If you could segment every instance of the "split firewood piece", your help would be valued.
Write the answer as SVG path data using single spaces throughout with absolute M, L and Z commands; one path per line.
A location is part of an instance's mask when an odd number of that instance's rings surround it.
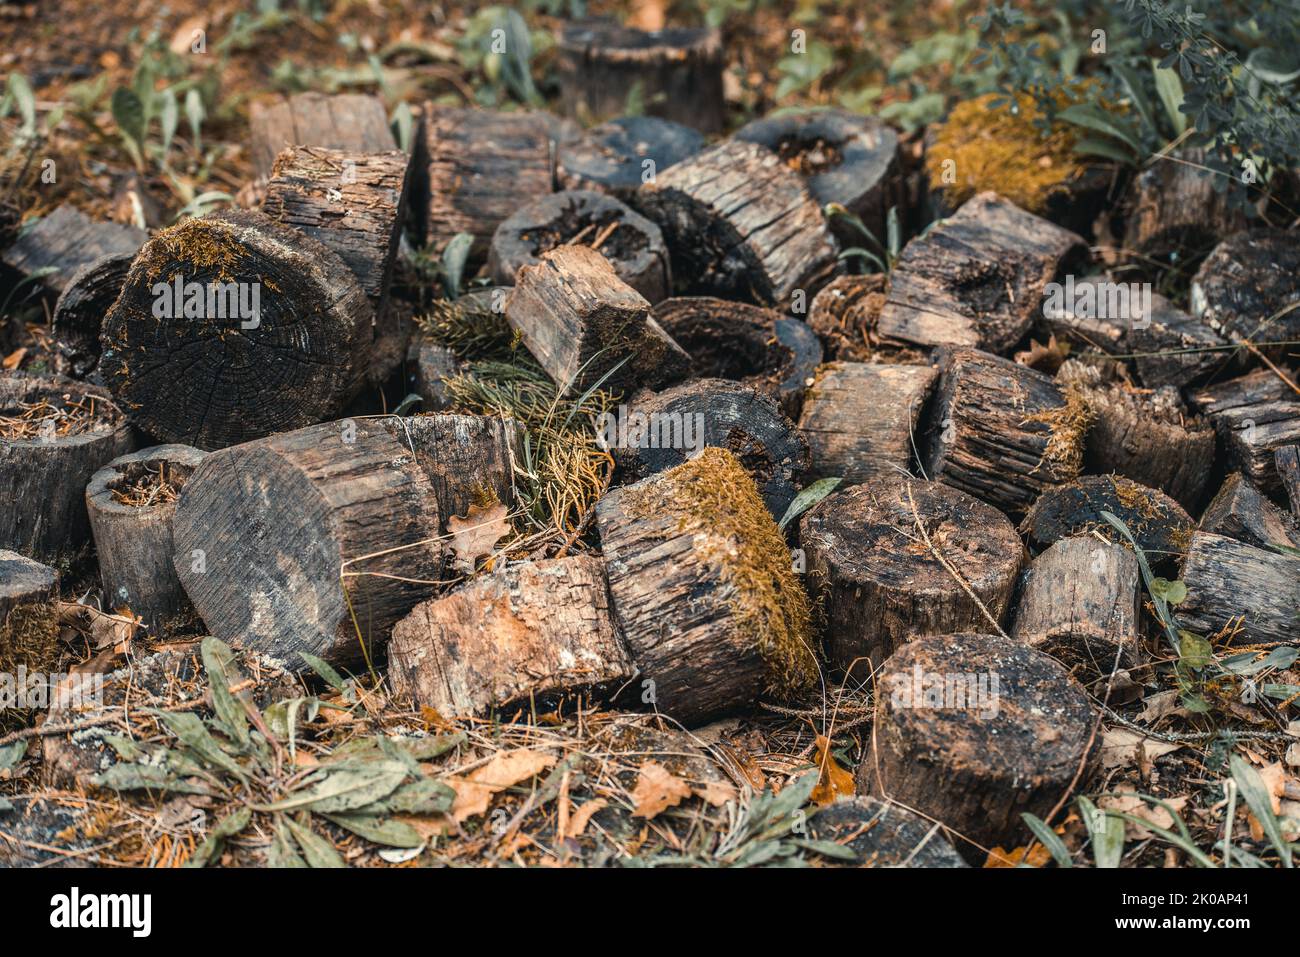
M 111 253 L 82 266 L 74 273 L 57 300 L 52 321 L 52 329 L 62 367 L 74 378 L 86 378 L 94 372 L 101 353 L 100 337 L 104 317 L 118 298 L 135 255 L 134 250 L 130 253 Z
M 855 865 L 864 867 L 965 868 L 969 866 L 943 834 L 937 832 L 932 823 L 905 808 L 864 795 L 839 800 L 821 809 L 808 820 L 808 834 L 813 840 L 835 843 L 853 852 L 856 857 Z
M 564 113 L 584 121 L 603 120 L 625 113 L 630 96 L 639 96 L 647 113 L 689 126 L 706 133 L 720 132 L 726 124 L 722 77 L 725 64 L 721 35 L 717 29 L 675 28 L 653 31 L 636 30 L 606 20 L 585 20 L 564 25 L 559 32 L 556 64 Z
M 709 447 L 725 448 L 736 456 L 751 476 L 773 517 L 780 519 L 796 495 L 800 479 L 809 465 L 809 447 L 792 422 L 781 413 L 772 399 L 749 385 L 722 379 L 693 380 L 659 393 L 638 393 L 616 412 L 602 419 L 600 438 L 605 447 L 612 448 L 623 477 L 635 480 L 671 469 Z
M 448 595 L 422 603 L 394 627 L 389 649 L 390 675 L 396 693 L 448 717 L 507 712 L 513 707 L 547 709 L 558 700 L 613 690 L 633 678 L 634 666 L 614 625 L 603 564 L 597 557 L 582 556 L 509 565 L 494 574 L 482 576 Z
M 429 199 L 426 229 L 430 245 L 440 252 L 457 233 L 468 233 L 474 238 L 468 261 L 471 270 L 485 261 L 496 228 L 523 204 L 551 193 L 554 187 L 554 151 L 552 126 L 545 115 L 444 107 L 426 104 L 426 135 L 415 160 L 426 167 Z
M 764 305 L 787 306 L 798 291 L 809 297 L 834 268 L 837 245 L 829 231 L 824 216 L 797 173 L 788 168 L 777 155 L 755 144 L 730 140 L 697 154 L 665 171 L 640 189 L 633 203 L 662 229 L 672 256 L 672 271 L 676 285 L 682 292 L 749 300 Z
M 707 449 L 693 459 L 636 484 L 612 490 L 597 505 L 596 515 L 617 623 L 643 679 L 632 695 L 690 726 L 748 706 L 761 691 L 785 697 L 812 686 L 817 677 L 807 597 L 793 570 L 787 545 L 753 483 L 736 456 L 723 449 Z
M 685 375 L 690 359 L 653 319 L 648 301 L 619 277 L 605 256 L 587 246 L 565 245 L 543 253 L 538 264 L 519 269 L 515 287 L 505 302 L 505 317 L 529 350 L 563 392 L 584 389 L 603 379 L 602 387 L 613 392 L 638 384 L 657 386 Z
M 1237 472 L 1228 476 L 1221 488 L 1204 512 L 1198 527 L 1199 531 L 1234 539 L 1248 545 L 1264 548 L 1276 545 L 1300 547 L 1300 528 Z
M 773 310 L 749 304 L 707 297 L 674 297 L 655 305 L 654 316 L 663 328 L 690 356 L 692 377 L 729 379 L 742 382 L 774 398 L 785 416 L 797 418 L 805 392 L 823 358 L 821 346 L 811 329 L 802 320 L 786 318 Z
M 407 355 L 407 366 L 410 390 L 423 398 L 421 410 L 427 412 L 443 412 L 453 404 L 445 380 L 464 371 L 464 364 L 452 349 L 421 335 L 416 335 L 410 342 Z
M 173 523 L 177 499 L 189 477 L 207 453 L 186 445 L 162 445 L 118 457 L 94 474 L 84 492 L 95 543 L 106 608 L 131 610 L 157 638 L 166 622 L 185 610 L 187 601 L 174 565 Z
M 19 666 L 26 666 L 29 671 L 41 672 L 55 668 L 61 653 L 56 602 L 59 576 L 56 570 L 10 550 L 0 548 L 0 672 L 13 674 Z M 9 729 L 7 723 L 0 720 L 0 734 Z M 0 710 L 0 719 L 6 716 Z
M 1275 467 L 1288 500 L 1291 512 L 1296 519 L 1300 521 L 1300 446 L 1294 445 L 1280 446 L 1274 450 Z
M 489 270 L 493 281 L 501 285 L 513 285 L 521 266 L 538 264 L 541 254 L 569 243 L 597 249 L 611 264 L 617 276 L 653 304 L 667 298 L 671 290 L 668 253 L 659 227 L 615 198 L 591 191 L 576 190 L 551 194 L 528 203 L 500 224 L 493 235 L 489 256 Z
M 857 276 L 849 275 L 837 277 L 818 292 L 809 308 L 807 323 L 822 342 L 827 359 L 854 362 L 868 362 L 918 364 L 925 361 L 926 351 L 881 338 L 877 332 L 879 314 L 886 300 L 887 278 L 883 273 Z
M 1102 511 L 1109 512 L 1124 522 L 1135 540 L 1153 563 L 1183 554 L 1195 525 L 1194 520 L 1175 500 L 1160 491 L 1119 476 L 1105 475 L 1087 475 L 1074 482 L 1044 491 L 1022 521 L 1020 528 L 1037 547 L 1047 547 L 1068 536 L 1097 532 L 1114 542 L 1124 543 L 1123 536 L 1102 517 Z
M 25 230 L 17 240 L 0 254 L 0 261 L 23 277 L 56 294 L 62 292 L 79 269 L 106 256 L 133 256 L 148 237 L 143 230 L 115 223 L 93 221 L 75 207 L 64 204 Z
M 257 176 L 270 178 L 277 158 L 286 147 L 303 146 L 358 153 L 392 151 L 397 147 L 382 100 L 374 96 L 359 94 L 326 95 L 309 91 L 267 102 L 254 101 L 250 107 L 250 150 Z
M 309 425 L 338 414 L 369 380 L 374 354 L 372 311 L 360 286 L 341 258 L 324 244 L 255 212 L 226 212 L 187 221 L 157 234 L 138 254 L 119 299 L 105 319 L 100 372 L 135 424 L 159 439 L 210 450 Z
M 1112 282 L 1106 274 L 1098 273 L 1079 278 L 1069 274 L 1064 277 L 1058 294 L 1046 296 L 1038 324 L 1045 337 L 1055 336 L 1059 341 L 1080 345 L 1109 354 L 1125 354 L 1132 327 L 1143 314 L 1141 289 L 1133 284 Z
M 845 486 L 888 476 L 905 476 L 911 473 L 917 445 L 916 433 L 920 415 L 940 374 L 932 366 L 833 362 L 822 366 L 807 394 L 798 428 L 809 444 L 812 458 L 809 477 L 841 477 Z
M 1118 667 L 1132 667 L 1145 661 L 1140 622 L 1139 564 L 1132 550 L 1087 534 L 1060 539 L 1032 561 L 1023 580 L 1011 636 L 1051 655 L 1068 667 L 1090 675 L 1108 676 Z
M 443 563 L 436 493 L 415 455 L 380 422 L 344 420 L 314 426 L 225 449 L 207 456 L 184 485 L 174 520 L 175 566 L 187 594 L 213 634 L 235 645 L 270 653 L 294 668 L 302 668 L 301 650 L 335 663 L 352 664 L 382 648 L 391 626 L 435 590 Z
M 1165 385 L 1184 388 L 1226 364 L 1228 354 L 1223 348 L 1226 342 L 1207 324 L 1176 307 L 1161 295 L 1152 293 L 1150 313 L 1141 313 L 1130 329 L 1126 351 L 1134 356 L 1134 364 L 1141 384 L 1154 389 Z
M 1189 396 L 1190 402 L 1211 420 L 1226 450 L 1229 467 L 1238 470 L 1259 489 L 1268 495 L 1282 490 L 1273 452 L 1279 447 L 1300 442 L 1300 397 L 1272 370 L 1262 369 L 1247 375 L 1203 388 Z
M 1228 191 L 1215 188 L 1216 174 L 1204 167 L 1205 153 L 1203 149 L 1191 148 L 1156 157 L 1157 161 L 1133 179 L 1126 202 L 1129 210 L 1124 239 L 1124 247 L 1139 254 L 1146 262 L 1171 263 L 1175 257 L 1179 262 L 1193 260 L 1206 253 L 1221 239 L 1246 227 L 1246 216 L 1230 200 Z
M 924 346 L 950 345 L 974 347 L 998 354 L 1008 351 L 1026 334 L 1040 314 L 1046 285 L 1087 255 L 1086 245 L 1080 236 L 1022 210 L 993 193 L 981 193 L 966 202 L 953 216 L 940 222 L 906 245 L 892 274 L 889 295 L 879 317 L 878 330 L 883 335 Z
M 576 141 L 560 146 L 557 159 L 557 181 L 563 189 L 600 191 L 627 201 L 643 183 L 655 178 L 659 173 L 704 149 L 705 139 L 699 132 L 689 127 L 653 116 L 626 116 L 601 124 L 585 132 Z
M 777 154 L 786 165 L 803 177 L 813 197 L 822 205 L 837 204 L 862 221 L 880 243 L 885 242 L 887 210 L 899 202 L 899 142 L 897 133 L 881 120 L 842 110 L 819 109 L 784 112 L 750 122 L 733 135 L 736 140 L 754 142 Z M 830 226 L 844 246 L 861 244 L 862 237 L 852 228 L 838 225 L 833 217 Z
M 917 639 L 895 653 L 876 677 L 876 713 L 872 748 L 857 769 L 859 791 L 885 797 L 914 809 L 980 846 L 957 845 L 967 859 L 982 858 L 984 847 L 1026 845 L 1030 836 L 1021 816 L 1024 812 L 1046 817 L 1095 758 L 1101 737 L 1095 734 L 1093 710 L 1083 689 L 1048 655 L 1010 639 L 988 634 L 952 634 Z
M 1191 303 L 1193 314 L 1230 342 L 1290 342 L 1300 337 L 1300 239 L 1293 230 L 1258 229 L 1240 232 L 1220 243 L 1203 262 L 1192 282 Z M 1295 350 L 1284 345 L 1261 348 L 1265 353 L 1276 358 L 1288 357 Z
M 860 679 L 871 674 L 892 653 L 916 636 L 954 632 L 1001 622 L 1007 612 L 1025 552 L 1013 525 L 999 511 L 943 484 L 897 479 L 882 479 L 834 493 L 813 507 L 801 521 L 800 540 L 806 552 L 809 582 L 821 612 L 826 654 L 834 666 Z
M 934 402 L 926 474 L 989 503 L 1012 515 L 1023 513 L 1044 490 L 1072 481 L 1081 472 L 1090 413 L 1079 392 L 1063 388 L 1048 375 L 979 350 L 946 350 L 941 356 L 941 374 Z
M 7 504 L 0 511 L 0 548 L 7 548 L 41 561 L 54 562 L 73 559 L 90 539 L 91 531 L 83 492 L 92 475 L 108 461 L 133 450 L 135 442 L 125 416 L 104 390 L 65 378 L 10 374 L 0 378 L 0 488 L 4 488 Z
M 1180 575 L 1187 588 L 1187 599 L 1176 609 L 1182 627 L 1207 636 L 1224 630 L 1238 632 L 1237 642 L 1243 644 L 1271 642 L 1294 643 L 1300 639 L 1300 557 L 1275 550 L 1258 548 L 1221 536 L 1199 532 L 1194 534 Z

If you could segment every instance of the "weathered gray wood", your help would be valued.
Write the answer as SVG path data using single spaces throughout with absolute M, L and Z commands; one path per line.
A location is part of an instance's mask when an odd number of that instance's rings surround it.
M 1142 255 L 1144 262 L 1168 263 L 1175 257 L 1182 262 L 1206 253 L 1222 238 L 1246 227 L 1246 217 L 1240 208 L 1231 203 L 1229 190 L 1216 189 L 1216 173 L 1205 168 L 1205 149 L 1189 148 L 1154 157 L 1155 162 L 1133 179 L 1126 202 L 1129 210 L 1124 237 L 1124 247 Z
M 702 149 L 706 143 L 704 137 L 694 129 L 658 117 L 638 115 L 622 117 L 586 130 L 576 141 L 561 145 L 557 159 L 557 181 L 563 189 L 597 190 L 627 201 L 644 182 Z
M 54 569 L 8 549 L 0 549 L 0 626 L 4 625 L 11 611 L 21 606 L 50 600 L 57 590 L 59 575 Z
M 1287 497 L 1292 515 L 1300 521 L 1300 446 L 1294 445 L 1278 446 L 1274 451 L 1275 468 Z
M 133 255 L 146 240 L 148 234 L 136 228 L 115 223 L 93 221 L 75 207 L 65 204 L 25 228 L 15 242 L 0 253 L 0 261 L 24 277 L 31 277 L 48 268 L 54 270 L 36 280 L 40 286 L 56 293 L 62 292 L 78 269 L 107 255 Z
M 1272 550 L 1266 550 L 1216 535 L 1199 532 L 1194 534 L 1180 575 L 1188 590 L 1187 598 L 1177 609 L 1180 624 L 1187 629 L 1209 636 L 1227 627 L 1240 628 L 1238 643 L 1286 642 L 1293 643 L 1300 639 L 1300 558 Z
M 1272 493 L 1280 491 L 1280 480 L 1274 458 L 1274 449 L 1300 441 L 1300 398 L 1272 370 L 1262 369 L 1244 376 L 1209 386 L 1188 395 L 1191 404 L 1211 419 L 1226 450 L 1229 467 L 1238 470 L 1262 491 Z
M 422 412 L 440 412 L 450 408 L 452 401 L 444 380 L 460 373 L 464 366 L 453 350 L 422 335 L 416 335 L 409 344 L 407 358 L 407 371 L 410 390 L 423 398 Z
M 1284 342 L 1300 338 L 1300 239 L 1294 230 L 1274 229 L 1254 229 L 1238 233 L 1223 240 L 1204 261 L 1193 280 L 1190 294 L 1192 313 L 1229 341 Z M 1284 359 L 1294 352 L 1294 347 L 1274 346 L 1263 350 L 1276 358 Z
M 1300 532 L 1294 523 L 1237 472 L 1230 474 L 1202 516 L 1198 527 L 1200 531 L 1234 539 L 1246 544 L 1264 548 L 1274 545 L 1300 547 Z
M 375 96 L 360 94 L 343 94 L 327 95 L 315 92 L 305 92 L 268 101 L 254 101 L 250 106 L 250 150 L 257 175 L 270 178 L 277 156 L 288 146 L 305 146 L 352 152 L 383 152 L 397 149 L 382 101 Z
M 839 799 L 817 811 L 808 822 L 809 836 L 815 840 L 835 843 L 853 852 L 857 859 L 851 866 L 870 867 L 941 868 L 967 868 L 967 863 L 930 821 L 897 805 L 889 804 L 864 795 Z M 826 866 L 836 866 L 839 862 L 828 862 Z
M 1130 330 L 1127 351 L 1134 356 L 1134 366 L 1143 385 L 1154 388 L 1167 385 L 1184 388 L 1223 367 L 1229 360 L 1229 354 L 1223 350 L 1226 342 L 1208 324 L 1177 308 L 1162 296 L 1153 293 L 1150 313 L 1143 312 Z

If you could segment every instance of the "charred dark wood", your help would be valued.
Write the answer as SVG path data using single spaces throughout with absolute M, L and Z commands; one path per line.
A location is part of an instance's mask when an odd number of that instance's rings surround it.
M 84 265 L 75 272 L 59 297 L 53 314 L 52 327 L 61 364 L 69 375 L 75 378 L 86 378 L 94 372 L 101 353 L 100 338 L 103 320 L 120 293 L 135 255 L 133 251 L 129 253 L 111 253 Z
M 561 188 L 571 190 L 592 190 L 607 193 L 625 201 L 629 200 L 640 186 L 663 171 L 700 151 L 705 146 L 705 139 L 699 132 L 686 126 L 653 116 L 630 116 L 619 118 L 592 128 L 572 142 L 561 146 L 558 153 L 556 176 Z
M 1294 445 L 1278 446 L 1274 451 L 1275 467 L 1284 490 L 1286 494 L 1292 515 L 1300 521 L 1300 446 Z
M 17 240 L 0 254 L 0 261 L 23 277 L 32 279 L 37 285 L 58 294 L 64 290 L 74 274 L 83 266 L 109 255 L 133 256 L 148 237 L 143 230 L 115 223 L 93 221 L 73 206 L 63 205 L 34 223 L 21 234 Z
M 265 102 L 253 102 L 250 107 L 250 150 L 256 172 L 260 177 L 270 177 L 277 157 L 286 147 L 303 146 L 358 153 L 391 151 L 397 148 L 382 101 L 374 96 L 359 94 L 326 95 L 312 91 Z
M 1230 342 L 1250 341 L 1260 343 L 1293 341 L 1300 337 L 1300 239 L 1293 230 L 1259 229 L 1241 232 L 1224 240 L 1207 257 L 1192 281 L 1191 299 L 1193 314 Z M 1263 347 L 1264 352 L 1277 358 L 1287 357 L 1295 348 L 1278 345 Z
M 464 365 L 453 350 L 424 336 L 416 336 L 411 341 L 407 357 L 407 368 L 410 390 L 423 398 L 422 412 L 439 412 L 447 410 L 453 403 L 445 381 L 463 371 Z
M 1198 526 L 1199 531 L 1234 539 L 1248 545 L 1264 548 L 1276 545 L 1300 547 L 1300 528 L 1238 473 L 1231 473 L 1206 509 Z
M 1215 188 L 1216 173 L 1205 168 L 1205 150 L 1192 148 L 1157 157 L 1157 161 L 1133 179 L 1127 201 L 1129 209 L 1123 244 L 1127 249 L 1139 254 L 1144 262 L 1161 264 L 1182 263 L 1203 256 L 1222 238 L 1246 227 L 1245 214 L 1230 202 L 1230 191 Z
M 1167 385 L 1184 388 L 1227 364 L 1229 355 L 1224 349 L 1225 341 L 1207 324 L 1177 308 L 1162 296 L 1153 293 L 1150 314 L 1143 313 L 1133 325 L 1128 338 L 1128 352 L 1134 356 L 1134 364 L 1142 384 L 1153 389 Z
M 1140 314 L 1141 298 L 1130 285 L 1112 283 L 1106 274 L 1099 273 L 1077 279 L 1066 275 L 1060 296 L 1044 302 L 1039 325 L 1044 338 L 1055 336 L 1059 341 L 1086 346 L 1108 354 L 1121 354 L 1126 352 L 1131 329 Z M 1123 301 L 1112 303 L 1111 299 L 1123 294 Z
M 1300 606 L 1300 557 L 1273 550 L 1260 549 L 1225 537 L 1199 532 L 1193 535 L 1180 575 L 1188 590 L 1186 600 L 1178 606 L 1178 617 L 1184 628 L 1209 636 L 1224 630 L 1238 631 L 1237 641 L 1243 644 L 1270 642 L 1293 643 L 1300 639 L 1300 616 L 1295 612 Z
M 1162 492 L 1118 476 L 1090 475 L 1071 483 L 1044 491 L 1022 522 L 1021 529 L 1038 547 L 1047 547 L 1066 537 L 1095 532 L 1116 543 L 1124 543 L 1122 535 L 1103 518 L 1102 512 L 1109 512 L 1121 520 L 1153 563 L 1184 553 L 1195 525 L 1189 514 L 1174 500 Z
M 1229 467 L 1238 470 L 1262 491 L 1271 494 L 1282 490 L 1273 452 L 1279 447 L 1300 442 L 1300 399 L 1274 371 L 1262 369 L 1253 373 L 1203 388 L 1189 396 L 1191 403 L 1211 419 L 1226 450 Z

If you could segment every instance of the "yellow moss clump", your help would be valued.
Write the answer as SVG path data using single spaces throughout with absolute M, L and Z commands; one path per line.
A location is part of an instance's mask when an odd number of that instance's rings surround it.
M 157 279 L 162 271 L 179 263 L 187 265 L 196 272 L 214 272 L 221 283 L 234 281 L 231 272 L 243 251 L 232 227 L 225 223 L 207 219 L 191 219 L 160 232 L 146 248 L 152 260 L 147 270 L 151 280 Z
M 1025 421 L 1046 424 L 1049 430 L 1042 457 L 1033 471 L 1046 467 L 1055 480 L 1070 481 L 1082 472 L 1086 434 L 1097 417 L 1083 391 L 1072 385 L 1065 389 L 1065 402 L 1061 406 L 1029 416 Z

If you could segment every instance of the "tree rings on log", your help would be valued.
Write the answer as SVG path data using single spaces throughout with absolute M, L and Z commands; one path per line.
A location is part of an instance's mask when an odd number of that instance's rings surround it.
M 1068 536 L 1099 532 L 1109 540 L 1119 543 L 1125 542 L 1122 535 L 1102 517 L 1102 511 L 1109 512 L 1125 523 L 1134 539 L 1153 563 L 1184 553 L 1195 525 L 1188 513 L 1174 500 L 1164 493 L 1119 476 L 1088 475 L 1074 482 L 1044 491 L 1022 522 L 1021 529 L 1038 547 L 1047 547 Z
M 94 372 L 101 353 L 100 337 L 104 318 L 118 298 L 135 255 L 134 251 L 128 253 L 111 253 L 82 266 L 74 273 L 58 299 L 53 313 L 52 328 L 61 362 L 72 377 L 82 379 Z
M 30 226 L 0 256 L 0 261 L 24 277 L 55 293 L 61 293 L 78 269 L 108 255 L 133 256 L 148 237 L 143 230 L 115 223 L 93 221 L 73 206 L 62 205 Z
M 811 458 L 810 477 L 839 477 L 846 486 L 885 477 L 910 476 L 917 447 L 916 427 L 939 374 L 932 366 L 835 362 L 821 366 L 805 400 L 798 428 L 810 446 Z
M 1258 229 L 1241 232 L 1223 241 L 1208 256 L 1193 279 L 1191 291 L 1192 314 L 1229 341 L 1290 342 L 1300 337 L 1300 239 L 1293 230 Z M 1281 358 L 1295 351 L 1284 346 L 1264 347 L 1266 353 Z
M 830 495 L 811 509 L 801 521 L 800 540 L 807 556 L 808 582 L 821 610 L 826 655 L 833 666 L 862 680 L 903 644 L 917 636 L 948 633 L 991 624 L 988 615 L 1001 623 L 1008 608 L 1025 553 L 1014 526 L 998 511 L 958 491 L 937 483 L 891 479 L 860 485 Z
M 157 438 L 210 450 L 313 424 L 338 413 L 366 382 L 373 354 L 372 311 L 360 286 L 342 259 L 322 243 L 254 212 L 226 212 L 188 221 L 159 233 L 140 251 L 128 275 L 122 294 L 105 320 L 100 371 L 134 423 Z
M 1300 547 L 1300 532 L 1295 523 L 1239 474 L 1231 473 L 1203 514 L 1198 527 L 1199 531 L 1230 538 L 1255 547 L 1266 548 L 1277 545 Z
M 929 821 L 901 807 L 866 796 L 857 796 L 838 800 L 820 809 L 808 820 L 808 833 L 813 840 L 836 843 L 852 852 L 856 858 L 856 865 L 863 867 L 962 868 L 968 866 L 943 834 Z
M 788 168 L 777 155 L 755 144 L 730 140 L 702 152 L 664 171 L 638 191 L 634 204 L 661 227 L 672 256 L 672 271 L 678 292 L 748 300 L 763 305 L 785 306 L 800 289 L 807 296 L 834 270 L 837 247 L 821 211 L 797 173 Z
M 538 263 L 542 254 L 560 246 L 571 244 L 588 246 L 600 252 L 611 264 L 619 277 L 652 304 L 667 298 L 671 290 L 668 253 L 659 227 L 615 198 L 594 192 L 577 190 L 555 193 L 532 201 L 503 221 L 494 234 L 489 255 L 489 270 L 493 281 L 501 285 L 513 285 L 519 268 Z
M 602 561 L 596 557 L 579 556 L 510 565 L 478 578 L 450 594 L 422 603 L 394 627 L 389 649 L 390 675 L 396 692 L 449 718 L 509 711 L 513 707 L 546 710 L 568 698 L 613 690 L 633 678 L 633 664 L 614 625 Z
M 1262 369 L 1247 375 L 1203 388 L 1189 396 L 1190 402 L 1211 420 L 1227 452 L 1228 466 L 1239 471 L 1262 491 L 1271 494 L 1281 491 L 1280 477 L 1277 472 L 1274 452 L 1279 447 L 1300 442 L 1300 399 L 1272 370 Z
M 793 570 L 788 546 L 739 460 L 725 449 L 708 449 L 683 464 L 631 486 L 615 489 L 601 499 L 595 511 L 616 619 L 642 679 L 628 689 L 630 696 L 691 726 L 748 706 L 761 691 L 785 697 L 811 687 L 817 676 L 807 597 Z
M 1272 550 L 1261 549 L 1221 536 L 1198 532 L 1192 536 L 1180 577 L 1187 587 L 1187 598 L 1176 610 L 1183 627 L 1206 636 L 1232 632 L 1240 644 L 1272 642 L 1294 643 L 1300 640 L 1300 557 Z
M 644 182 L 700 151 L 705 145 L 705 138 L 694 129 L 653 116 L 626 116 L 595 126 L 573 142 L 561 146 L 558 153 L 556 175 L 560 187 L 567 190 L 594 190 L 627 201 Z
M 876 677 L 876 714 L 872 748 L 858 768 L 858 791 L 889 798 L 925 814 L 985 850 L 993 846 L 1018 847 L 1030 837 L 1020 815 L 1048 816 L 1097 752 L 1093 713 L 1086 695 L 1057 662 L 1039 651 L 998 635 L 956 634 L 917 639 L 899 650 Z M 957 844 L 968 860 L 983 854 Z
M 397 148 L 382 101 L 375 96 L 360 94 L 325 95 L 313 91 L 264 102 L 254 101 L 250 106 L 250 152 L 259 177 L 271 177 L 276 159 L 285 147 L 304 146 L 358 153 L 391 151 Z
M 280 434 L 208 455 L 182 489 L 174 522 L 175 566 L 187 594 L 213 634 L 230 643 L 274 655 L 293 668 L 302 668 L 301 650 L 335 663 L 354 664 L 383 646 L 392 625 L 434 592 L 443 566 L 436 492 L 412 451 L 379 422 L 343 420 Z

